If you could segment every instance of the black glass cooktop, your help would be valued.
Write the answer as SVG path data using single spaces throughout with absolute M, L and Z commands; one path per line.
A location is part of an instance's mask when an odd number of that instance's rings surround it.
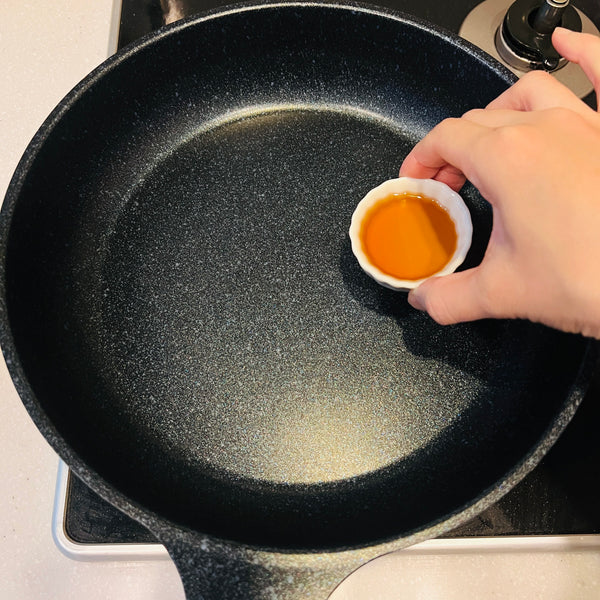
M 600 368 L 582 405 L 562 436 L 537 468 L 496 504 L 468 523 L 449 533 L 445 537 L 583 534 L 600 534 L 600 508 L 594 491 L 600 476 L 600 447 L 596 437 L 600 424 Z M 107 503 L 71 474 L 68 483 L 65 511 L 65 532 L 73 541 L 85 544 L 124 543 L 147 543 L 155 541 L 151 533 Z M 191 15 L 200 11 L 232 3 L 215 0 L 123 0 L 119 44 L 122 47 L 163 24 L 167 13 L 173 19 Z M 479 0 L 377 0 L 378 5 L 397 9 L 430 21 L 457 33 L 466 16 Z M 581 0 L 572 3 L 584 12 L 600 28 L 600 2 L 596 0 Z

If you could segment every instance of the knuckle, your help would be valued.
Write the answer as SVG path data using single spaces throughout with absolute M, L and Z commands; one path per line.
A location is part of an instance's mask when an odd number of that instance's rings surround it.
M 570 130 L 575 127 L 579 128 L 580 127 L 587 129 L 589 128 L 587 120 L 580 114 L 565 107 L 554 107 L 546 110 L 544 117 L 555 127 L 561 127 Z
M 425 301 L 425 310 L 434 321 L 441 325 L 447 325 L 455 323 L 456 321 L 451 312 L 443 294 L 430 294 Z
M 488 317 L 492 317 L 501 316 L 500 303 L 505 297 L 505 290 L 500 285 L 488 284 L 484 281 L 481 286 L 480 295 L 478 299 L 481 309 L 482 314 Z
M 475 108 L 468 111 L 463 114 L 462 118 L 468 120 L 475 120 L 479 117 L 486 112 L 484 109 L 479 108 Z
M 549 85 L 554 85 L 556 82 L 553 76 L 548 72 L 541 70 L 534 70 L 523 75 L 517 84 L 520 87 L 531 87 L 536 88 Z
M 441 132 L 444 133 L 453 130 L 456 125 L 459 121 L 459 119 L 454 117 L 449 117 L 451 118 L 446 118 L 440 122 L 434 127 L 432 131 L 437 133 Z
M 552 122 L 556 122 L 555 119 L 559 123 L 564 120 L 579 120 L 582 118 L 576 113 L 571 109 L 561 106 L 557 106 L 546 109 L 543 113 L 544 117 L 551 120 Z
M 498 128 L 489 134 L 493 137 L 493 145 L 494 149 L 498 154 L 507 158 L 507 159 L 520 160 L 523 155 L 530 157 L 536 142 L 536 134 L 534 129 L 530 126 L 519 123 Z
M 519 311 L 517 310 L 516 293 L 520 287 L 517 279 L 511 269 L 506 268 L 493 271 L 493 275 L 485 276 L 481 278 L 479 286 L 479 296 L 478 300 L 480 304 L 482 313 L 487 317 L 492 318 L 515 318 L 519 316 Z

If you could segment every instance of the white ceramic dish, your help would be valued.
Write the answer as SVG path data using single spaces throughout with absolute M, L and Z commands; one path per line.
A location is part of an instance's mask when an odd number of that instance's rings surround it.
M 418 286 L 429 277 L 416 280 L 401 280 L 382 272 L 379 268 L 372 264 L 364 251 L 360 235 L 362 222 L 371 207 L 383 198 L 393 194 L 409 193 L 426 196 L 433 199 L 441 206 L 447 210 L 455 226 L 457 235 L 457 247 L 447 264 L 440 270 L 430 276 L 442 276 L 452 273 L 462 264 L 470 247 L 472 238 L 472 224 L 470 212 L 460 195 L 443 183 L 429 179 L 417 179 L 405 177 L 387 180 L 369 192 L 359 203 L 353 213 L 349 232 L 353 251 L 362 269 L 377 282 L 386 287 L 399 291 L 408 291 Z

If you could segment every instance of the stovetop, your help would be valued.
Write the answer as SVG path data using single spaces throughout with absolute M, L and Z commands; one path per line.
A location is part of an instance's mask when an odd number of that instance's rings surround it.
M 596 431 L 600 423 L 600 368 L 580 408 L 562 436 L 536 469 L 497 503 L 470 522 L 446 534 L 447 538 L 471 538 L 495 536 L 542 536 L 600 534 L 600 512 L 597 498 L 593 491 L 600 476 L 600 446 L 596 441 Z M 125 544 L 149 545 L 157 543 L 151 533 L 99 497 L 70 472 L 59 486 L 57 497 L 59 523 L 55 524 L 69 541 L 86 546 Z M 119 38 L 119 48 L 162 25 L 166 14 L 182 17 L 226 4 L 217 0 L 123 0 Z M 377 0 L 378 5 L 396 9 L 430 21 L 457 33 L 468 13 L 478 4 L 478 0 L 458 0 L 451 2 L 440 0 Z M 596 26 L 600 26 L 600 3 L 596 0 L 581 0 L 572 3 L 585 12 Z

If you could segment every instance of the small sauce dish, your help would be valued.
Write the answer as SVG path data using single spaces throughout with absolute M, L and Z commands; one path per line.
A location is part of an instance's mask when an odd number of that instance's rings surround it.
M 362 269 L 381 285 L 397 291 L 409 291 L 430 277 L 447 275 L 453 272 L 462 264 L 470 247 L 472 238 L 472 222 L 469 210 L 460 195 L 443 183 L 433 180 L 402 177 L 386 181 L 369 192 L 359 203 L 353 213 L 349 232 L 353 251 Z

